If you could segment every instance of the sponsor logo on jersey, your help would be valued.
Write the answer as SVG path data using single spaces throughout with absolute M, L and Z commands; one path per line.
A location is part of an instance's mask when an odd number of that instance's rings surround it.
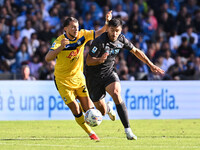
M 77 48 L 77 49 L 71 52 L 70 53 L 67 57 L 67 58 L 71 58 L 70 59 L 78 55 L 78 54 L 80 50 Z
M 120 49 L 113 49 L 114 53 L 113 51 L 113 54 L 118 54 Z
M 115 55 L 119 53 L 120 49 L 112 49 L 110 50 L 106 50 L 106 52 L 110 54 L 111 56 L 111 54 Z
M 97 51 L 97 47 L 95 45 L 92 50 L 92 53 L 95 53 Z
M 122 44 L 117 44 L 117 48 L 122 48 L 123 47 Z
M 70 60 L 71 64 L 73 61 L 77 61 L 79 58 L 79 56 L 77 56 Z

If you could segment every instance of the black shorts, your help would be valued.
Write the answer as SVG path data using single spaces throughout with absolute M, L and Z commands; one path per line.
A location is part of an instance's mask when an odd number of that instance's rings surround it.
M 101 76 L 92 75 L 90 74 L 86 74 L 86 82 L 90 97 L 93 102 L 96 102 L 102 99 L 106 96 L 106 92 L 105 88 L 110 84 L 114 82 L 120 82 L 119 78 L 116 72 L 112 72 L 111 74 L 103 78 L 101 78 Z

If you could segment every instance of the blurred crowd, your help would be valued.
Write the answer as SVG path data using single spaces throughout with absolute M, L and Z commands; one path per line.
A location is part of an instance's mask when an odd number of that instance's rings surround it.
M 105 22 L 105 15 L 109 10 L 113 10 L 113 17 L 121 18 L 123 21 L 123 27 L 122 34 L 147 55 L 150 60 L 166 72 L 163 76 L 152 74 L 148 66 L 140 61 L 127 50 L 122 50 L 116 60 L 116 69 L 121 80 L 200 80 L 200 2 L 196 0 L 0 0 L 0 74 L 10 73 L 15 74 L 21 74 L 21 79 L 26 80 L 52 80 L 54 71 L 55 61 L 45 62 L 44 58 L 54 40 L 63 33 L 63 22 L 66 17 L 71 16 L 78 19 L 80 29 L 97 30 L 103 26 Z M 86 45 L 84 53 L 86 58 L 91 42 Z

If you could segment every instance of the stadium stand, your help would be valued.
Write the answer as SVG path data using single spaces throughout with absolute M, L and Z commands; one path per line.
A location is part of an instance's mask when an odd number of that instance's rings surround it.
M 30 69 L 30 75 L 38 80 L 53 80 L 53 66 L 56 62 L 46 63 L 44 57 L 56 37 L 63 33 L 62 28 L 62 24 L 65 17 L 70 16 L 75 17 L 79 20 L 80 28 L 91 29 L 97 29 L 103 26 L 106 12 L 113 9 L 113 16 L 123 19 L 123 34 L 137 47 L 144 51 L 147 56 L 157 65 L 166 71 L 165 76 L 160 76 L 152 74 L 148 67 L 144 64 L 140 62 L 126 50 L 121 51 L 116 62 L 116 68 L 121 80 L 200 80 L 200 1 L 194 0 L 106 0 L 37 0 L 33 1 L 25 0 L 2 0 L 0 3 L 0 80 L 15 80 L 22 79 L 20 76 L 23 65 L 28 65 Z M 87 52 L 90 43 L 86 47 Z

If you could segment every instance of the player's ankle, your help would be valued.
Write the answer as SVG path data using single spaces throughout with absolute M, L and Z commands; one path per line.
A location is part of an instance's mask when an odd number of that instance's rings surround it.
M 92 131 L 87 135 L 91 136 L 92 134 L 96 134 L 94 133 L 96 132 Z
M 125 132 L 131 132 L 132 131 L 130 127 L 126 128 L 125 127 Z

